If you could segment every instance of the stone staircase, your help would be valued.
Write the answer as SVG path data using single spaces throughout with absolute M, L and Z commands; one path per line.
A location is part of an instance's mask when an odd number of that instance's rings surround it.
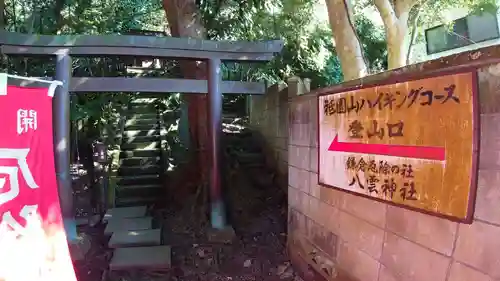
M 165 196 L 165 189 L 162 184 L 162 174 L 163 170 L 161 152 L 161 121 L 159 112 L 151 98 L 144 101 L 136 101 L 131 104 L 124 128 L 124 133 L 120 155 L 120 166 L 118 170 L 117 188 L 115 195 L 115 208 L 109 209 L 103 219 L 106 224 L 104 234 L 109 237 L 108 248 L 112 249 L 113 254 L 109 263 L 109 280 L 121 279 L 122 275 L 136 275 L 140 272 L 149 271 L 161 271 L 168 270 L 171 265 L 171 247 L 164 244 L 162 237 L 161 221 L 151 215 L 152 207 Z
M 158 198 L 164 196 L 164 190 L 161 180 L 162 175 L 161 152 L 161 124 L 157 109 L 154 103 L 140 103 L 136 102 L 131 104 L 124 128 L 124 133 L 120 155 L 120 167 L 118 171 L 117 187 L 115 199 L 115 205 L 119 207 L 149 204 L 154 204 Z

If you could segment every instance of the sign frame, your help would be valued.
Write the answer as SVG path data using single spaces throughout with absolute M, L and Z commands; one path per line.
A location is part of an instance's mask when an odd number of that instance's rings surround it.
M 365 84 L 360 84 L 353 86 L 335 88 L 330 91 L 326 88 L 321 90 L 316 96 L 316 111 L 317 109 L 316 123 L 317 127 L 316 138 L 318 146 L 317 157 L 318 172 L 317 181 L 321 187 L 330 188 L 353 195 L 377 201 L 389 205 L 398 207 L 452 221 L 465 224 L 470 224 L 474 221 L 475 205 L 477 196 L 480 146 L 480 117 L 478 71 L 476 67 L 470 67 L 457 70 L 453 70 L 435 71 L 431 73 L 414 75 L 401 73 L 394 73 L 386 79 L 375 81 Z M 324 183 L 320 180 L 321 170 L 321 149 L 319 148 L 320 140 L 320 116 L 322 113 L 322 108 L 320 105 L 320 97 L 331 95 L 341 94 L 346 92 L 395 84 L 450 75 L 458 75 L 461 74 L 471 74 L 472 78 L 472 91 L 471 95 L 472 103 L 472 145 L 470 179 L 466 216 L 463 218 L 444 214 L 395 202 L 376 197 L 371 196 Z M 357 80 L 362 83 L 361 79 Z

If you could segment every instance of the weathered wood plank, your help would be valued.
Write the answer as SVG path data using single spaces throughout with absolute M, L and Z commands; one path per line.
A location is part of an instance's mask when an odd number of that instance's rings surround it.
M 117 35 L 32 35 L 4 31 L 0 31 L 0 42 L 2 54 L 43 54 L 48 55 L 60 52 L 67 52 L 72 55 L 119 55 L 164 57 L 193 58 L 204 59 L 216 57 L 221 59 L 234 60 L 269 60 L 273 54 L 280 52 L 283 47 L 283 41 L 276 40 L 252 42 L 234 41 L 215 41 L 185 38 L 147 36 Z
M 129 78 L 117 77 L 109 78 L 97 77 L 89 78 L 75 77 L 70 80 L 70 92 L 137 92 L 160 93 L 207 93 L 208 88 L 206 80 L 180 79 L 146 78 Z M 222 81 L 221 90 L 223 94 L 245 94 L 260 95 L 265 94 L 266 86 L 264 82 L 250 82 L 228 81 Z

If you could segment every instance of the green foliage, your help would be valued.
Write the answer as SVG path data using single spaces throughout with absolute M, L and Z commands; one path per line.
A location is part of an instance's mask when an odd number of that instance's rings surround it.
M 91 34 L 124 33 L 131 29 L 163 29 L 165 18 L 159 1 L 140 0 L 18 0 L 5 0 L 5 8 L 6 30 L 27 33 L 50 34 Z M 71 96 L 70 118 L 73 124 L 72 129 L 72 138 L 78 137 L 78 141 L 85 143 L 107 135 L 106 141 L 110 149 L 115 148 L 115 136 L 124 105 L 128 104 L 132 95 L 123 93 L 87 93 Z M 126 75 L 125 66 L 130 62 L 119 58 L 73 58 L 73 75 L 78 76 L 101 77 Z M 27 76 L 52 77 L 55 72 L 55 63 L 53 58 L 28 58 L 10 57 L 1 61 L 0 70 Z M 71 146 L 74 151 L 77 146 Z M 78 133 L 74 132 L 78 127 Z
M 281 0 L 277 1 L 263 0 L 249 1 L 242 5 L 238 5 L 241 1 L 202 1 L 200 5 L 204 22 L 209 38 L 217 40 L 266 40 L 279 38 L 284 41 L 283 51 L 272 61 L 265 66 L 243 65 L 235 63 L 227 65 L 225 72 L 226 79 L 255 81 L 264 80 L 270 83 L 276 83 L 292 76 L 306 77 L 311 79 L 312 88 L 340 83 L 343 78 L 333 43 L 331 31 L 327 23 L 315 20 L 315 12 L 317 0 Z M 376 71 L 386 69 L 387 65 L 386 47 L 383 30 L 374 26 L 370 20 L 362 15 L 356 19 L 356 27 L 371 70 Z
M 215 3 L 211 1 L 201 2 L 202 17 L 210 39 L 221 40 L 261 40 L 280 39 L 284 41 L 284 47 L 281 54 L 277 55 L 274 60 L 264 66 L 233 63 L 226 66 L 225 75 L 227 79 L 250 81 L 264 80 L 271 84 L 285 79 L 292 76 L 306 77 L 311 79 L 313 88 L 340 82 L 342 76 L 339 64 L 333 48 L 331 32 L 326 24 L 317 22 L 314 17 L 314 11 L 317 0 L 281 0 L 277 1 L 260 0 L 247 2 L 240 6 L 241 1 L 219 1 Z
M 363 14 L 356 17 L 356 28 L 360 41 L 361 46 L 364 52 L 365 57 L 367 61 L 369 70 L 372 72 L 379 72 L 387 69 L 388 64 L 387 59 L 387 50 L 385 38 L 385 34 L 383 29 L 374 25 L 372 21 Z

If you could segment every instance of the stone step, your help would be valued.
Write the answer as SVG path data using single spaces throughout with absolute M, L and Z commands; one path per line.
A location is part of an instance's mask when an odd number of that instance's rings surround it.
M 140 217 L 144 217 L 146 214 L 147 210 L 147 206 L 133 206 L 135 207 L 114 208 L 108 209 L 105 215 L 104 216 L 103 220 L 106 221 L 113 219 L 134 218 Z
M 160 131 L 160 124 L 156 123 L 154 124 L 141 124 L 129 125 L 125 126 L 124 130 L 127 131 L 135 131 L 135 130 L 151 132 L 149 131 L 159 131 L 157 132 L 159 135 Z
M 147 195 L 149 196 L 141 195 L 143 196 L 129 197 L 117 197 L 115 200 L 115 205 L 118 207 L 125 207 L 141 205 L 151 205 L 156 203 L 160 200 L 163 199 L 155 195 Z
M 141 119 L 155 119 L 159 117 L 159 115 L 157 112 L 151 113 L 136 113 L 132 111 L 130 111 L 125 114 L 125 115 L 127 118 L 128 119 L 132 118 Z
M 142 158 L 158 157 L 161 155 L 161 151 L 158 149 L 156 150 L 137 150 L 121 151 L 120 154 L 120 159 L 131 158 L 141 157 Z
M 140 100 L 135 100 L 130 102 L 130 106 L 131 108 L 142 107 L 154 107 L 159 105 L 157 104 L 159 104 L 157 99 L 142 99 Z
M 114 250 L 113 256 L 110 262 L 109 267 L 111 271 L 135 269 L 167 269 L 171 267 L 171 246 L 155 246 L 153 247 L 142 247 L 122 248 L 118 248 Z
M 121 150 L 154 150 L 159 148 L 160 147 L 160 143 L 158 142 L 146 142 L 142 143 L 138 142 L 135 142 L 131 143 L 125 143 L 120 146 Z
M 133 125 L 139 125 L 150 126 L 158 124 L 160 120 L 159 119 L 155 117 L 156 118 L 129 118 L 125 123 L 125 127 L 127 127 Z
M 261 162 L 265 162 L 265 156 L 261 153 L 255 153 L 243 151 L 234 151 L 233 154 L 236 158 L 238 162 L 243 163 L 250 163 Z
M 135 175 L 140 175 L 157 174 L 161 173 L 161 168 L 160 166 L 156 164 L 157 165 L 147 165 L 127 166 L 121 166 L 118 170 L 118 175 L 120 176 Z
M 159 184 L 139 185 L 127 185 L 117 186 L 116 191 L 117 197 L 122 199 L 127 198 L 133 198 L 150 197 L 157 198 L 162 197 L 166 194 L 166 190 L 163 185 Z
M 160 182 L 160 176 L 157 174 L 154 174 L 150 175 L 130 175 L 117 177 L 117 186 L 134 185 L 146 185 L 159 184 Z
M 149 104 L 154 103 L 158 101 L 158 98 L 156 97 L 146 97 L 142 94 L 141 93 L 140 97 L 134 98 L 134 99 L 130 101 L 130 103 L 133 107 L 133 105 L 142 104 Z
M 135 105 L 137 106 L 132 106 L 129 110 L 129 112 L 137 114 L 137 113 L 141 114 L 145 113 L 152 114 L 157 114 L 159 109 L 157 108 L 153 105 Z
M 112 233 L 120 231 L 124 231 L 143 230 L 152 229 L 152 217 L 142 217 L 138 218 L 119 218 L 108 220 L 104 233 L 107 235 L 111 235 Z
M 132 157 L 121 159 L 120 160 L 120 167 L 140 166 L 153 165 L 159 165 L 160 158 L 161 157 L 158 156 L 154 157 Z
M 161 134 L 161 130 L 124 130 L 123 137 L 125 139 L 135 138 L 137 137 L 156 136 L 160 136 Z
M 109 248 L 137 247 L 146 246 L 156 246 L 161 244 L 161 229 L 151 229 L 149 230 L 121 231 L 114 232 L 111 237 L 108 244 Z
M 158 142 L 161 140 L 161 136 L 158 134 L 159 135 L 145 136 L 141 136 L 127 137 L 125 136 L 122 141 L 123 141 L 122 146 L 123 144 L 136 143 L 141 143 L 154 142 Z

